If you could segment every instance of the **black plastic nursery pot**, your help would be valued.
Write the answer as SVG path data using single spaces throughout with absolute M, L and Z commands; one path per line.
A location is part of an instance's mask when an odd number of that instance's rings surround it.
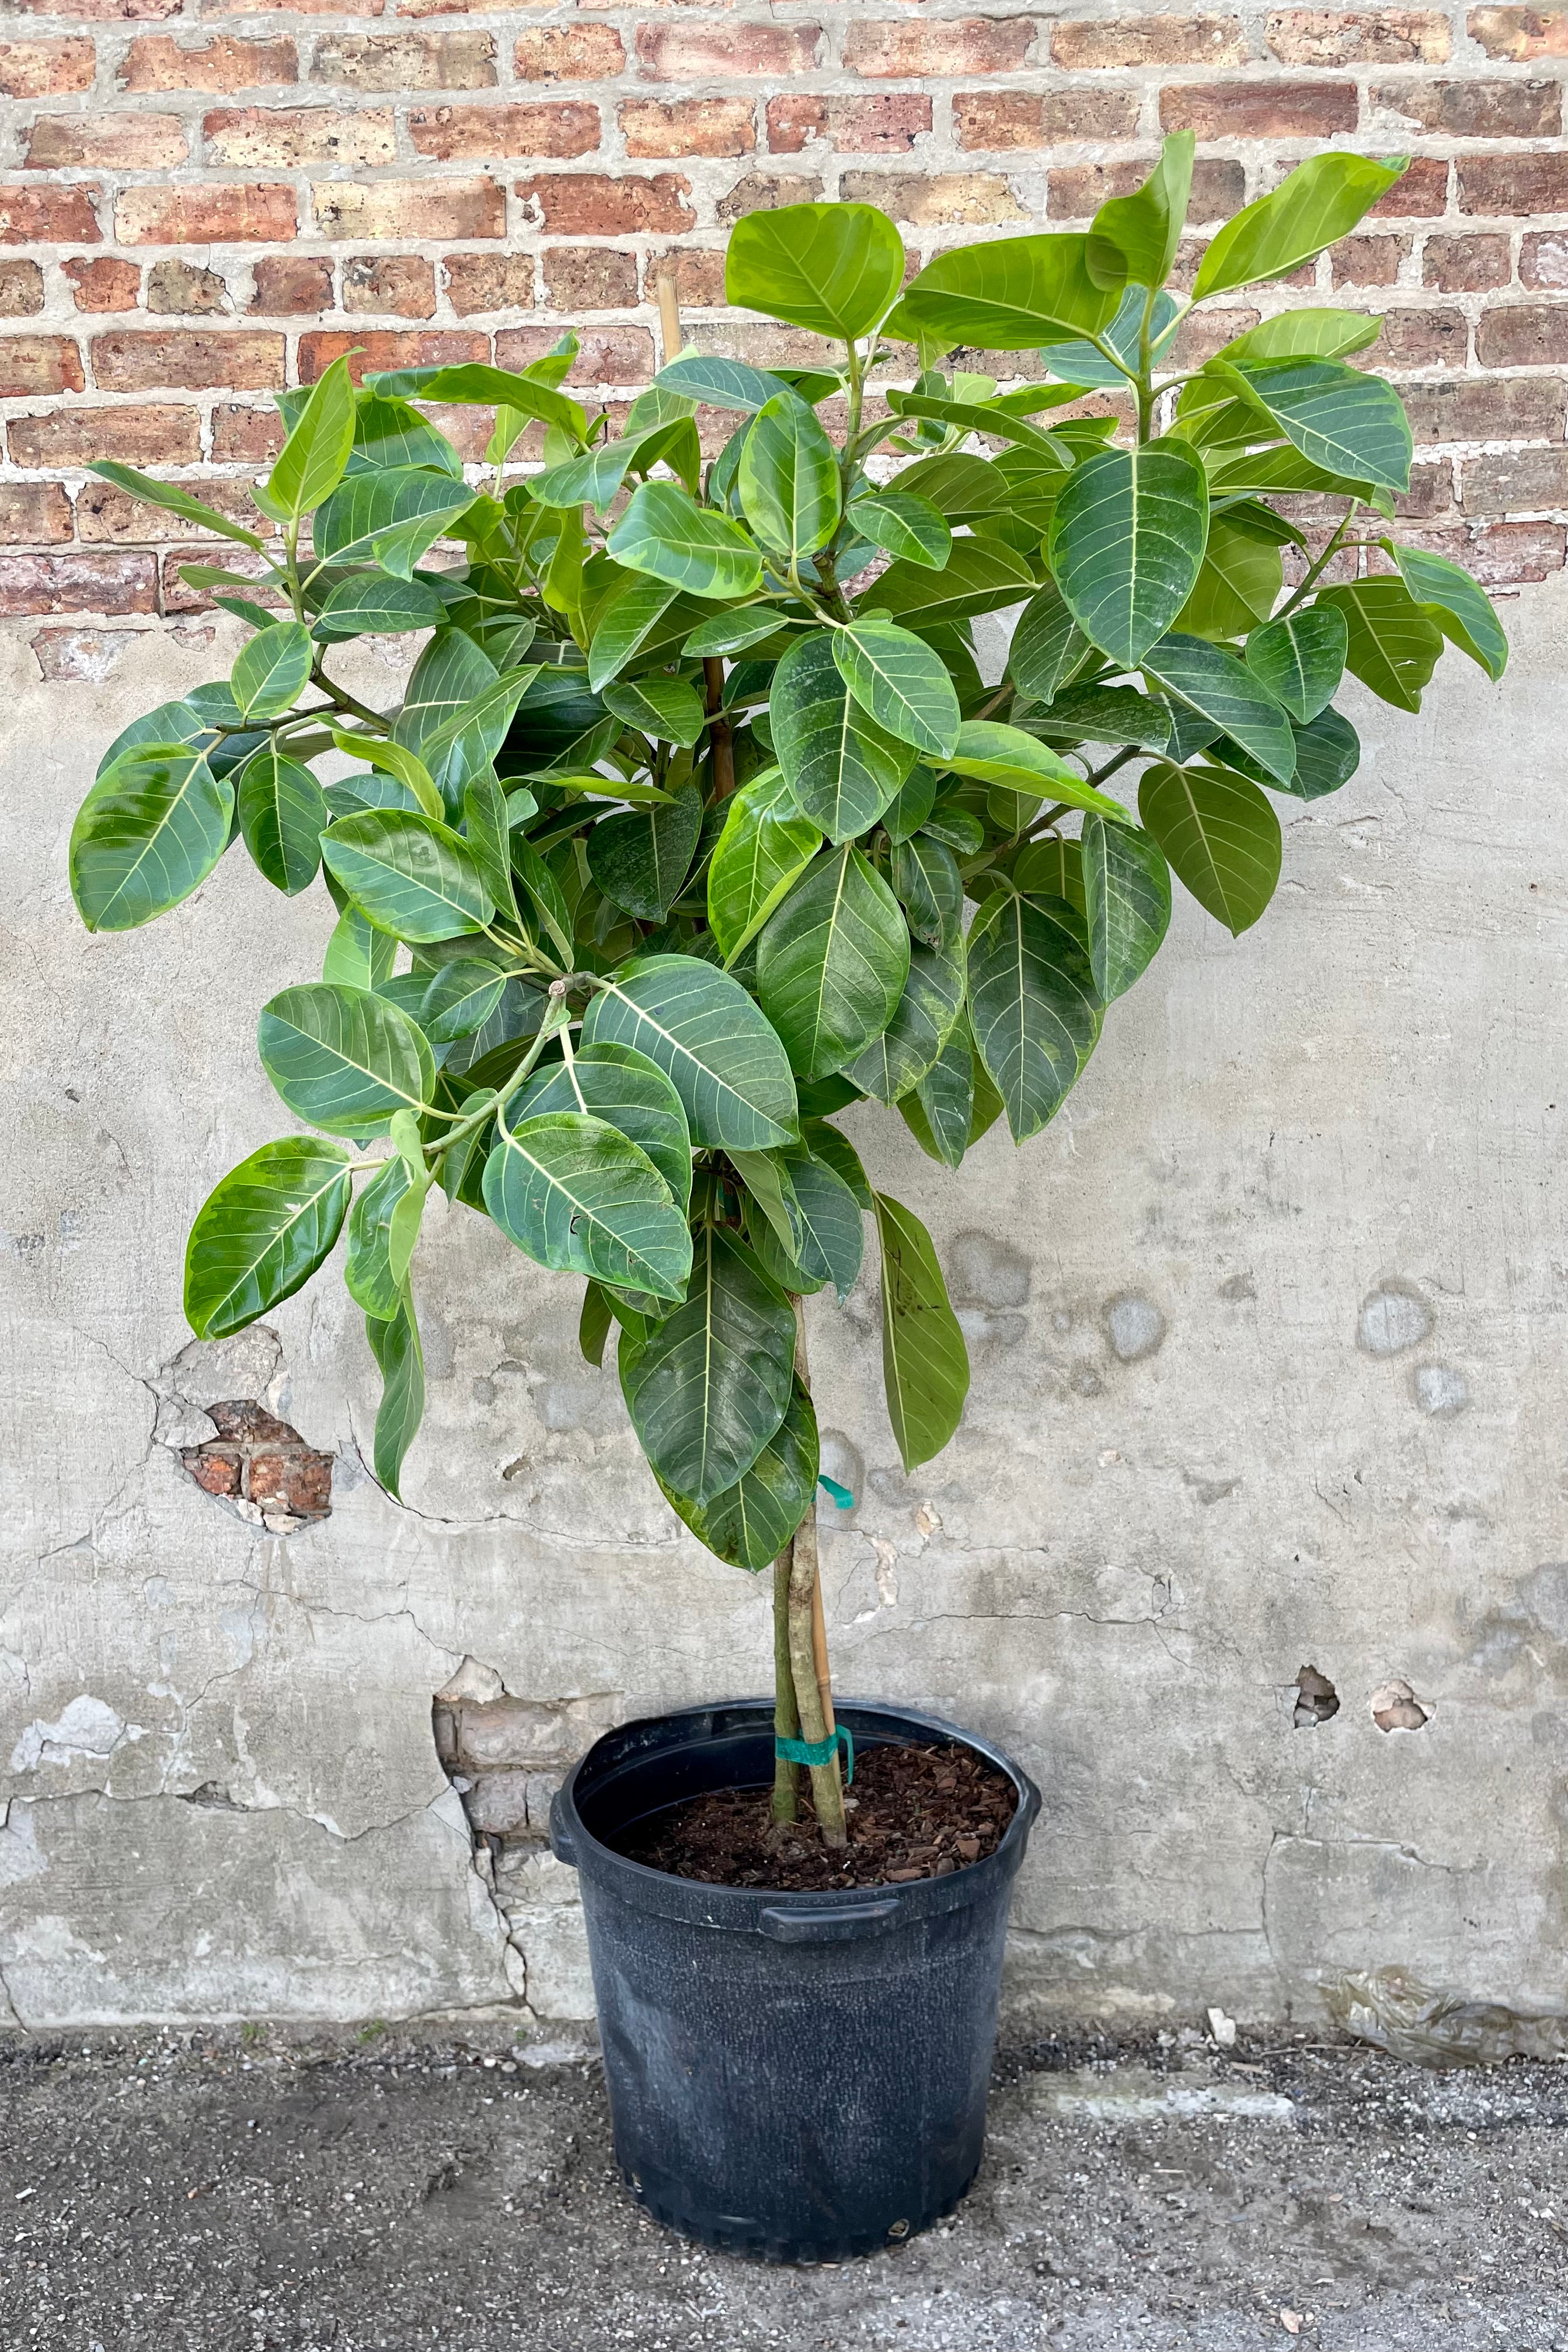
M 774 1766 L 772 1699 L 726 1703 L 629 1723 L 602 1738 L 577 1764 L 553 1802 L 552 1847 L 580 1876 L 618 2163 L 636 2198 L 662 2222 L 715 2247 L 785 2262 L 836 2260 L 900 2243 L 954 2208 L 980 2166 L 1010 1890 L 1041 1801 L 1034 1782 L 1000 1748 L 934 1717 L 874 1703 L 841 1702 L 837 1711 L 860 1752 L 878 1744 L 964 1746 L 1006 1773 L 1017 1792 L 1016 1811 L 994 1854 L 947 1876 L 841 1892 L 788 1893 L 710 1885 L 656 1871 L 612 1850 L 634 1824 L 711 1790 L 771 1786 Z

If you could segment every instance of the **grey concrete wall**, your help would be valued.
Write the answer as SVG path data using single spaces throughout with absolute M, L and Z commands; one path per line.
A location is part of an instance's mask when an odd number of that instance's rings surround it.
M 1504 609 L 1518 649 L 1501 689 L 1454 658 L 1416 720 L 1358 701 L 1367 761 L 1350 789 L 1287 818 L 1284 883 L 1263 925 L 1234 946 L 1189 903 L 1054 1128 L 1022 1153 L 994 1133 L 955 1178 L 922 1160 L 890 1115 L 849 1121 L 881 1181 L 927 1217 L 951 1271 L 975 1360 L 968 1423 L 942 1458 L 905 1480 L 880 1407 L 875 1293 L 810 1310 L 829 1464 L 861 1499 L 825 1526 L 826 1583 L 841 1688 L 931 1704 L 1011 1743 L 1047 1793 L 1016 1907 L 1014 1999 L 1035 2007 L 1154 2018 L 1218 2001 L 1246 2017 L 1311 2011 L 1324 1976 L 1394 1959 L 1491 1996 L 1561 2003 L 1568 1595 L 1564 1488 L 1563 992 L 1564 592 L 1560 580 Z M 571 1877 L 525 1843 L 479 1859 L 431 1737 L 432 1694 L 489 1706 L 511 1693 L 541 1770 L 622 1715 L 764 1685 L 767 1594 L 701 1553 L 662 1505 L 626 1428 L 615 1382 L 577 1358 L 575 1286 L 539 1272 L 465 1213 L 431 1218 L 417 1264 L 433 1397 L 400 1510 L 360 1465 L 374 1402 L 369 1358 L 334 1279 L 220 1349 L 192 1344 L 178 1307 L 184 1232 L 217 1174 L 289 1123 L 254 1061 L 255 1013 L 274 989 L 317 968 L 326 901 L 286 905 L 237 859 L 151 932 L 90 940 L 75 920 L 64 879 L 68 827 L 100 748 L 129 716 L 220 669 L 224 646 L 133 635 L 103 682 L 42 685 L 25 634 L 0 655 L 6 736 L 0 1637 L 0 1977 L 25 2022 L 389 2016 L 526 2000 L 523 2020 L 580 2019 L 587 2000 Z M 179 1451 L 214 1435 L 208 1404 L 252 1398 L 336 1456 L 331 1517 L 316 1525 L 199 1491 Z M 1331 1721 L 1296 1728 L 1296 1676 L 1310 1662 L 1342 1699 Z M 1398 1678 L 1428 1718 L 1417 1731 L 1378 1727 Z

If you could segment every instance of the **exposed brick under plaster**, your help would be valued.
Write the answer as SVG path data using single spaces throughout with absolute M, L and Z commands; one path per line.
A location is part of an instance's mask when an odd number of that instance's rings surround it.
M 1209 225 L 1327 142 L 1415 156 L 1412 171 L 1347 247 L 1258 305 L 1327 299 L 1387 315 L 1374 363 L 1405 390 L 1419 446 L 1409 534 L 1463 557 L 1500 588 L 1562 567 L 1568 508 L 1568 140 L 1563 132 L 1568 8 L 1220 9 L 1196 14 L 1074 13 L 796 0 L 725 7 L 470 6 L 466 0 L 378 0 L 248 15 L 204 0 L 102 0 L 68 14 L 11 0 L 0 43 L 0 613 L 151 622 L 201 605 L 176 572 L 201 543 L 81 474 L 93 456 L 181 473 L 234 512 L 279 437 L 270 395 L 357 345 L 363 368 L 481 357 L 518 365 L 576 323 L 584 346 L 575 382 L 622 404 L 658 365 L 654 275 L 674 255 L 691 341 L 768 361 L 800 355 L 800 337 L 722 310 L 722 247 L 732 220 L 759 205 L 842 194 L 878 204 L 899 220 L 914 257 L 970 238 L 1084 219 L 1105 195 L 1137 183 L 1163 129 L 1191 123 L 1200 137 L 1194 223 Z M 477 460 L 483 419 L 459 410 L 442 421 Z M 1224 334 L 1257 314 L 1238 298 Z

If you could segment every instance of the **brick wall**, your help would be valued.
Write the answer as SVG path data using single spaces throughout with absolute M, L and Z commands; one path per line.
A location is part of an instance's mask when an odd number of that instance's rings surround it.
M 1162 130 L 1192 125 L 1200 140 L 1194 217 L 1214 221 L 1325 142 L 1416 156 L 1410 173 L 1315 281 L 1317 296 L 1387 313 L 1376 363 L 1402 383 L 1421 449 L 1412 521 L 1501 586 L 1563 564 L 1568 288 L 1568 10 L 1488 7 L 1075 14 L 880 0 L 740 0 L 724 6 L 416 0 L 82 0 L 58 16 L 46 0 L 5 0 L 0 53 L 6 142 L 0 165 L 0 613 L 105 617 L 190 612 L 170 524 L 80 471 L 96 456 L 188 475 L 248 514 L 243 486 L 279 438 L 270 394 L 357 344 L 368 367 L 487 356 L 512 364 L 543 351 L 570 320 L 584 337 L 577 381 L 625 398 L 657 365 L 653 273 L 674 251 L 693 341 L 766 358 L 790 349 L 787 333 L 720 315 L 727 226 L 753 207 L 836 194 L 880 205 L 921 258 L 946 243 L 1086 218 L 1103 196 L 1140 179 Z M 452 420 L 476 457 L 477 418 Z

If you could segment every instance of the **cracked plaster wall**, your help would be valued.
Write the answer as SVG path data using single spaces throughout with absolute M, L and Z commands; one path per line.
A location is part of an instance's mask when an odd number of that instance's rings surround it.
M 849 1120 L 884 1184 L 921 1208 L 950 1267 L 975 1363 L 968 1423 L 942 1459 L 905 1480 L 879 1402 L 875 1292 L 810 1310 L 827 1467 L 860 1499 L 823 1517 L 826 1577 L 840 1687 L 924 1703 L 1003 1738 L 1040 1780 L 1047 1803 L 1016 1906 L 1015 2000 L 1098 2014 L 1310 2011 L 1322 1975 L 1397 1960 L 1489 1996 L 1562 2005 L 1568 1661 L 1563 1204 L 1564 590 L 1558 581 L 1507 607 L 1516 666 L 1501 690 L 1455 659 L 1413 721 L 1359 698 L 1366 764 L 1342 795 L 1283 814 L 1286 879 L 1265 923 L 1235 947 L 1184 900 L 1158 968 L 1114 1013 L 1089 1070 L 1051 1130 L 1021 1154 L 994 1133 L 955 1179 L 927 1162 L 886 1116 Z M 577 1358 L 575 1286 L 532 1269 L 478 1220 L 433 1213 L 417 1264 L 432 1400 L 400 1511 L 360 1465 L 375 1393 L 368 1356 L 337 1284 L 324 1280 L 239 1341 L 193 1348 L 178 1306 L 183 1234 L 217 1174 L 288 1124 L 254 1063 L 255 1013 L 276 987 L 314 971 L 330 920 L 324 898 L 287 905 L 233 856 L 195 899 L 147 934 L 89 940 L 70 911 L 63 860 L 71 815 L 100 748 L 132 715 L 226 666 L 226 650 L 146 635 L 102 685 L 42 686 L 24 636 L 0 642 L 7 730 L 0 1363 L 0 1980 L 22 2022 L 402 2015 L 512 2004 L 521 2021 L 582 2017 L 588 2001 L 570 1877 L 538 1854 L 515 1861 L 504 1905 L 434 1750 L 430 1698 L 474 1657 L 520 1696 L 585 1724 L 763 1684 L 768 1651 L 764 1590 L 704 1556 L 658 1500 L 606 1377 Z M 279 1530 L 197 1490 L 178 1453 L 212 1433 L 206 1404 L 249 1396 L 337 1456 L 329 1520 Z M 1377 1730 L 1369 1699 L 1404 1676 L 1430 1715 L 1419 1734 Z M 1291 1727 L 1303 1661 L 1330 1676 L 1343 1704 L 1314 1730 Z M 368 653 L 363 686 L 384 698 L 394 681 Z

